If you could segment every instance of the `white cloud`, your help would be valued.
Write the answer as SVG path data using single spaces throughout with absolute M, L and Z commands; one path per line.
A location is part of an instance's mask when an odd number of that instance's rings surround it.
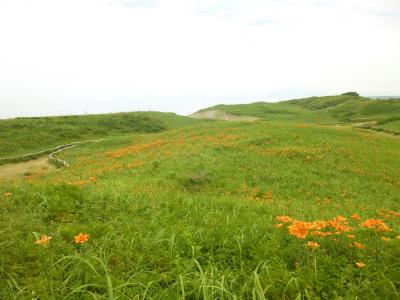
M 389 0 L 347 0 L 321 1 L 301 0 L 297 1 L 257 0 L 156 0 L 152 1 L 138 0 L 0 0 L 0 116 L 71 113 L 118 111 L 150 108 L 188 113 L 202 107 L 220 102 L 263 100 L 296 97 L 356 90 L 364 94 L 400 94 L 400 17 L 400 3 Z

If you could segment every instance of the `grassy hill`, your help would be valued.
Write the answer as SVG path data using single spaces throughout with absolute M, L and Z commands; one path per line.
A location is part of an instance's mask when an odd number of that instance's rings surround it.
M 398 256 L 400 245 L 400 139 L 364 130 L 354 130 L 349 126 L 320 125 L 339 121 L 329 111 L 354 100 L 343 101 L 327 110 L 319 108 L 314 97 L 307 101 L 297 100 L 273 104 L 260 103 L 238 106 L 217 106 L 231 113 L 259 114 L 260 120 L 249 122 L 198 122 L 189 127 L 193 122 L 184 118 L 178 124 L 174 116 L 167 130 L 142 134 L 116 133 L 97 143 L 83 144 L 61 153 L 59 157 L 69 162 L 70 166 L 47 173 L 39 173 L 0 182 L 0 240 L 1 246 L 0 299 L 118 299 L 398 299 L 400 289 L 400 263 Z M 391 113 L 382 108 L 377 110 L 386 112 L 369 115 L 369 119 L 387 118 Z M 367 114 L 354 112 L 354 122 Z M 256 112 L 256 106 L 265 110 Z
M 153 133 L 198 123 L 201 120 L 196 120 L 186 117 L 177 115 L 173 113 L 147 112 L 133 112 L 131 113 L 121 113 L 77 116 L 44 117 L 26 118 L 20 118 L 0 120 L 0 157 L 14 156 L 54 147 L 59 145 L 82 140 L 101 138 L 125 134 L 142 133 Z
M 289 103 L 297 105 L 311 111 L 320 111 L 324 110 L 329 113 L 332 117 L 341 121 L 349 121 L 353 122 L 377 120 L 384 120 L 393 116 L 398 116 L 400 113 L 400 99 L 376 100 L 354 96 L 340 95 L 342 96 L 315 97 L 297 100 L 288 101 Z
M 345 95 L 337 96 L 314 97 L 277 102 L 278 103 L 258 102 L 249 104 L 229 105 L 218 105 L 202 110 L 203 111 L 218 110 L 235 115 L 244 115 L 253 116 L 268 120 L 292 120 L 322 123 L 353 122 L 370 122 L 375 121 L 390 128 L 393 122 L 398 122 L 400 113 L 400 99 L 396 99 L 376 100 L 357 96 Z M 394 126 L 395 130 L 399 126 Z

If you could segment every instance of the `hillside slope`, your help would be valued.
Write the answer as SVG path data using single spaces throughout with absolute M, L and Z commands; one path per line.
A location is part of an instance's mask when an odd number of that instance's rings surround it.
M 252 116 L 269 120 L 293 120 L 317 123 L 326 123 L 349 122 L 357 123 L 364 122 L 376 122 L 376 128 L 380 127 L 379 125 L 385 124 L 385 127 L 391 128 L 392 122 L 398 122 L 400 119 L 400 99 L 378 100 L 369 99 L 357 96 L 345 95 L 338 96 L 314 97 L 277 102 L 278 103 L 257 102 L 249 104 L 227 105 L 218 105 L 199 111 L 201 113 L 217 110 L 228 114 L 244 116 Z
M 400 115 L 400 99 L 377 100 L 355 96 L 342 95 L 338 96 L 316 97 L 287 101 L 287 103 L 294 104 L 304 108 L 310 111 L 323 111 L 328 112 L 331 116 L 340 121 L 347 121 L 356 122 L 360 121 L 383 120 L 391 117 Z
M 76 116 L 45 117 L 25 118 L 20 118 L 0 120 L 0 157 L 14 156 L 18 155 L 50 148 L 63 144 L 89 139 L 102 138 L 124 134 L 143 133 L 153 133 L 190 125 L 202 122 L 202 120 L 197 120 L 172 113 L 150 112 L 133 112 L 131 113 L 122 113 Z

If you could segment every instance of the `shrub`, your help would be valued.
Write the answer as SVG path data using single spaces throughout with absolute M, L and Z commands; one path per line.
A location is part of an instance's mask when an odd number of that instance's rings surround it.
M 348 92 L 341 94 L 344 96 L 352 96 L 359 97 L 359 94 L 356 92 Z
M 185 178 L 180 179 L 181 184 L 186 190 L 191 191 L 198 191 L 201 187 L 210 182 L 212 178 L 209 172 L 205 171 L 202 171 L 195 174 L 190 175 Z

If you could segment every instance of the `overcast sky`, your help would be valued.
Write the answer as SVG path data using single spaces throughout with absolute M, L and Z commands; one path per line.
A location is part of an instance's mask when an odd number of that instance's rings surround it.
M 202 108 L 220 103 L 240 103 L 258 101 L 271 101 L 316 95 L 336 94 L 353 90 L 365 95 L 400 95 L 400 0 L 153 0 L 0 0 L 0 117 L 73 114 L 145 110 L 173 111 L 182 114 L 188 114 Z

